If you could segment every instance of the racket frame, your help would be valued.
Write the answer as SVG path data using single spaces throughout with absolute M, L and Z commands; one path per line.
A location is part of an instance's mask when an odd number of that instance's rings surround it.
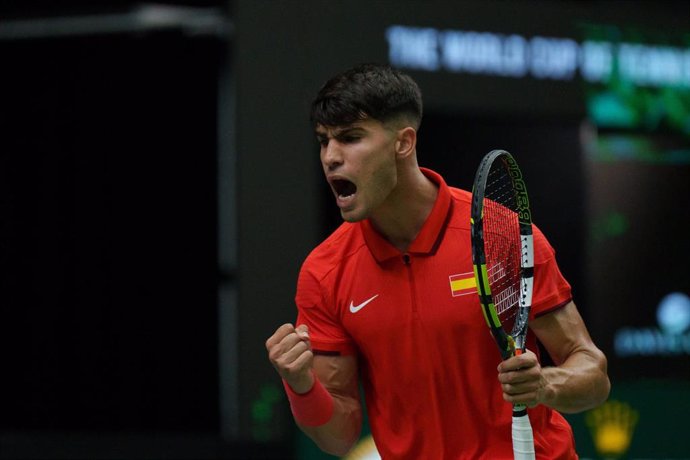
M 513 156 L 505 150 L 493 150 L 484 156 L 477 170 L 473 187 L 471 209 L 471 238 L 473 265 L 477 291 L 485 320 L 497 344 L 503 361 L 525 351 L 533 288 L 534 264 L 533 232 L 531 214 L 526 186 L 520 169 Z M 516 200 L 521 245 L 520 270 L 520 289 L 518 310 L 513 328 L 509 333 L 505 331 L 499 317 L 492 295 L 489 280 L 484 243 L 483 215 L 486 185 L 491 168 L 496 161 L 504 162 L 502 166 L 508 170 Z M 525 405 L 515 404 L 513 408 L 512 431 L 514 458 L 521 460 L 535 459 L 535 455 L 532 429 Z

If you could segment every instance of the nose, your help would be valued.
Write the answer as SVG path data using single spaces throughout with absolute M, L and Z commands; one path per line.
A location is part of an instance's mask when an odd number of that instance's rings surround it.
M 332 140 L 325 145 L 321 149 L 321 157 L 322 163 L 325 169 L 332 171 L 336 169 L 343 164 L 342 152 L 337 143 Z

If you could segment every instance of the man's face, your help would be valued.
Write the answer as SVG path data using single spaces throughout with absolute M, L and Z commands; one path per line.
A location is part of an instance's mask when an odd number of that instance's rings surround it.
M 334 194 L 343 219 L 349 222 L 356 222 L 367 218 L 383 203 L 397 184 L 396 153 L 395 148 L 397 132 L 376 120 L 365 119 L 346 126 L 332 127 L 317 125 L 316 132 L 320 145 L 320 157 L 326 178 Z

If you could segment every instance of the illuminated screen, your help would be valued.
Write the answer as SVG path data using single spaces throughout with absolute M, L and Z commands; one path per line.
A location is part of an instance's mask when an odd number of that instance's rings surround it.
M 603 26 L 589 26 L 585 30 L 592 43 L 607 43 L 614 38 L 621 41 L 616 45 L 617 53 L 609 56 L 610 66 L 619 71 L 585 87 L 588 116 L 594 126 L 584 141 L 589 183 L 589 238 L 587 276 L 595 329 L 609 358 L 611 376 L 628 378 L 690 378 L 690 372 L 690 240 L 687 236 L 690 228 L 690 87 L 685 79 L 690 73 L 690 53 L 688 49 L 670 46 L 668 37 L 663 40 L 638 31 L 625 31 Z M 682 46 L 687 46 L 687 40 L 675 39 Z M 655 47 L 644 42 L 659 42 Z
M 690 281 L 688 265 L 690 258 L 690 151 L 682 137 L 671 135 L 604 133 L 592 138 L 587 158 L 589 182 L 589 242 L 587 276 L 590 295 L 590 322 L 609 358 L 611 375 L 615 377 L 690 378 Z

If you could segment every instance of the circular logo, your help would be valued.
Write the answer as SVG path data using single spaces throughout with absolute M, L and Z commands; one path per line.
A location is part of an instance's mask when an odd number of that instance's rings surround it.
M 683 334 L 690 326 L 690 297 L 684 293 L 678 292 L 674 292 L 665 296 L 659 304 L 657 312 L 657 319 L 660 326 L 663 331 L 669 334 Z

